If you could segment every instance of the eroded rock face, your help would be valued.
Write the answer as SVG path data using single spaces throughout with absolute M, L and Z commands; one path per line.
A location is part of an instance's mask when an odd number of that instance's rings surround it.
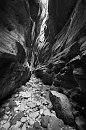
M 54 38 L 57 33 L 59 33 L 64 26 L 70 15 L 73 10 L 73 8 L 74 8 L 77 1 L 78 0 L 70 0 L 72 1 L 64 0 L 65 1 L 59 0 L 53 0 L 55 1 L 49 0 L 49 20 L 48 27 L 49 25 L 49 30 L 51 34 L 51 36 L 50 34 L 51 38 L 50 40 L 54 40 L 52 38 Z
M 82 116 L 86 119 L 86 107 L 85 103 L 86 95 L 86 2 L 85 0 L 81 0 L 71 1 L 64 0 L 64 2 L 60 0 L 53 0 L 55 1 L 49 0 L 48 13 L 49 11 L 49 18 L 47 22 L 47 30 L 44 32 L 49 34 L 47 38 L 47 43 L 45 43 L 45 45 L 41 50 L 39 54 L 39 63 L 37 64 L 41 65 L 41 64 L 45 65 L 46 71 L 48 75 L 48 77 L 52 75 L 53 73 L 52 79 L 53 79 L 51 88 L 52 88 L 57 91 L 66 95 L 72 102 L 73 107 L 76 111 L 78 110 Z M 47 76 L 46 74 L 43 78 L 43 74 L 42 70 L 40 74 L 40 68 L 38 71 L 38 75 L 42 75 L 38 77 L 45 81 L 48 86 L 50 82 L 47 82 Z M 58 98 L 57 104 L 59 104 L 59 100 Z M 54 101 L 53 106 L 55 103 L 55 99 Z M 62 115 L 62 110 L 61 113 Z
M 32 40 L 32 35 L 33 21 L 36 22 L 39 18 L 38 19 L 39 4 L 36 4 L 36 1 L 33 0 L 32 3 L 28 0 L 11 0 L 5 1 L 7 0 L 1 0 L 0 3 L 0 101 L 4 99 L 6 97 L 18 87 L 25 83 L 30 78 L 30 74 L 29 69 L 27 65 L 27 62 L 30 61 L 31 48 Z

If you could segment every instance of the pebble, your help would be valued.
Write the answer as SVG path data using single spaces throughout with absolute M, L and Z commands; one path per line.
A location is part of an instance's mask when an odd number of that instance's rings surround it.
M 31 97 L 31 92 L 20 92 L 20 96 L 25 97 L 23 98 L 27 98 Z
M 30 125 L 33 125 L 34 124 L 34 120 L 32 119 L 30 119 L 29 122 Z
M 20 89 L 23 91 L 25 90 L 25 86 L 23 84 Z
M 4 124 L 6 123 L 6 120 L 3 120 L 0 122 L 2 126 Z
M 39 129 L 40 129 L 41 126 L 40 126 L 39 122 L 35 122 L 33 125 L 34 128 Z
M 15 101 L 18 107 L 19 104 L 20 106 L 20 101 Z
M 41 116 L 44 112 L 44 110 L 42 109 L 40 109 L 40 114 Z
M 22 113 L 25 109 L 25 107 L 22 103 L 19 108 L 19 109 Z
M 10 108 L 7 106 L 6 109 L 6 111 L 9 111 Z
M 26 122 L 26 118 L 24 117 L 22 117 L 21 120 L 22 123 Z
M 8 116 L 6 115 L 5 114 L 4 119 L 8 119 Z
M 39 112 L 37 111 L 32 113 L 28 116 L 32 118 L 37 118 L 39 114 Z
M 18 111 L 19 109 L 20 108 L 16 107 L 15 106 L 14 111 Z
M 48 124 L 50 121 L 50 116 L 46 115 L 48 116 L 42 116 L 41 119 L 41 123 L 42 127 L 47 128 Z
M 50 117 L 51 114 L 49 110 L 47 109 L 48 110 L 44 110 L 44 115 L 49 115 Z
M 36 119 L 36 121 L 40 121 L 41 119 L 41 115 L 39 113 L 39 115 Z
M 46 100 L 43 100 L 42 103 L 44 105 L 48 105 L 50 103 Z
M 9 105 L 9 107 L 10 109 L 16 106 L 17 106 L 16 102 L 12 100 L 10 100 Z
M 20 121 L 16 121 L 18 122 L 14 125 L 13 129 L 16 129 L 20 127 L 21 126 L 21 122 Z
M 37 106 L 40 106 L 41 103 L 38 101 L 36 103 Z
M 8 115 L 10 114 L 10 111 L 8 111 L 4 112 Z
M 7 130 L 10 126 L 10 123 L 8 122 L 4 124 L 3 127 L 4 128 Z
M 51 112 L 51 116 L 55 116 L 56 118 L 56 114 L 55 111 L 52 110 Z
M 17 121 L 19 121 L 24 115 L 24 113 L 22 112 L 18 113 L 16 116 L 12 116 L 10 120 L 10 124 L 13 125 L 15 125 Z
M 16 94 L 15 93 L 15 97 L 18 97 L 20 95 Z
M 27 104 L 30 108 L 32 108 L 36 107 L 36 103 L 30 102 Z
M 45 110 L 48 110 L 47 107 L 43 105 L 43 109 Z

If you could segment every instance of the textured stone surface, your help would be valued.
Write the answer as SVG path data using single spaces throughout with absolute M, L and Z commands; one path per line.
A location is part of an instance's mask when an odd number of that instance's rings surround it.
M 64 95 L 55 91 L 51 91 L 50 94 L 50 99 L 53 105 L 53 107 L 57 115 L 57 117 L 63 119 L 64 122 L 70 125 L 73 125 L 74 123 L 74 119 L 72 111 L 72 108 L 70 103 L 67 97 Z
M 6 125 L 8 125 L 9 129 L 25 129 L 36 129 L 38 126 L 37 122 L 39 122 L 40 127 L 39 129 L 45 129 L 53 130 L 57 128 L 62 130 L 63 129 L 74 129 L 74 128 L 64 125 L 64 123 L 80 129 L 83 129 L 83 124 L 85 127 L 86 113 L 86 86 L 86 24 L 86 0 L 53 0 L 49 0 L 47 5 L 42 3 L 46 1 L 34 0 L 26 0 L 12 1 L 0 0 L 0 106 L 2 100 L 6 97 L 14 93 L 15 89 L 21 86 L 12 97 L 3 104 L 0 109 L 0 125 L 1 129 L 5 129 Z M 36 79 L 32 74 L 35 73 L 36 77 L 42 80 Z M 47 115 L 50 118 L 48 123 Z M 45 125 L 42 124 L 44 120 Z M 31 74 L 32 75 L 31 80 L 30 78 Z M 52 91 L 54 91 L 54 96 L 52 92 Z M 35 128 L 33 127 L 35 123 Z
M 18 129 L 22 130 L 35 129 L 33 130 L 38 129 L 40 130 L 45 128 L 52 129 L 56 128 L 58 126 L 58 128 L 66 127 L 63 122 L 62 120 L 57 118 L 55 112 L 50 110 L 53 107 L 49 107 L 51 106 L 51 103 L 48 96 L 47 97 L 46 93 L 49 93 L 49 88 L 48 89 L 46 88 L 50 86 L 43 85 L 41 81 L 35 78 L 34 75 L 33 75 L 28 83 L 25 85 L 25 89 L 18 89 L 17 94 L 14 94 L 6 103 L 2 105 L 2 112 L 3 110 L 5 111 L 3 116 L 1 117 L 0 122 L 0 127 L 1 129 L 6 127 L 10 128 L 5 130 L 7 130 L 11 129 L 15 130 Z M 27 98 L 23 98 L 25 97 L 25 91 L 27 96 L 27 93 L 31 93 L 32 96 Z M 9 103 L 12 105 L 11 110 L 9 104 Z M 41 92 L 45 94 L 46 95 L 41 95 Z M 24 106 L 24 110 L 21 106 L 21 105 Z M 15 105 L 13 101 L 15 101 L 16 105 L 15 107 Z M 7 106 L 9 109 L 5 109 Z M 48 126 L 49 122 L 51 124 Z M 22 109 L 19 108 L 21 107 Z M 27 90 L 26 88 L 27 86 Z M 52 121 L 53 119 L 53 123 Z M 56 123 L 57 121 L 58 123 Z M 59 127 L 58 124 L 59 123 Z M 19 96 L 16 96 L 17 95 Z M 48 103 L 45 103 L 46 102 Z M 30 105 L 31 104 L 33 105 Z
M 30 15 L 29 16 L 26 8 L 27 4 L 20 0 L 15 2 L 3 0 L 1 0 L 0 3 L 0 40 L 0 85 L 1 83 L 0 90 L 0 102 L 5 98 L 11 94 L 14 93 L 15 89 L 19 87 L 23 84 L 28 80 L 30 79 L 30 75 L 29 70 L 26 66 L 28 65 L 22 66 L 27 63 L 25 62 L 27 57 L 26 56 L 26 48 L 25 41 L 28 34 L 29 31 L 30 33 L 30 28 L 31 24 Z M 27 27 L 28 29 L 26 30 L 25 28 Z M 29 23 L 27 22 L 30 21 Z M 25 38 L 24 36 L 25 34 Z
M 58 130 L 56 129 L 60 130 L 59 122 L 57 118 L 53 117 L 52 118 L 51 116 L 50 121 L 48 125 L 48 130 Z
M 49 116 L 45 116 L 41 118 L 41 125 L 45 128 L 49 127 L 48 126 L 49 121 L 50 123 L 50 117 Z

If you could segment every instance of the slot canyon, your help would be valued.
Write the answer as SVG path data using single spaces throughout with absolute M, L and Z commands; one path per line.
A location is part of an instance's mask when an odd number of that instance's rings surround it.
M 86 0 L 0 0 L 0 130 L 86 130 L 86 67 Z

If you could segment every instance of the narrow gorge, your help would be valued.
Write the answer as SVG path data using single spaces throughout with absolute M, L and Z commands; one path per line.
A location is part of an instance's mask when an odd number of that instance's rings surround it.
M 86 0 L 0 0 L 0 130 L 86 130 L 86 74 Z

